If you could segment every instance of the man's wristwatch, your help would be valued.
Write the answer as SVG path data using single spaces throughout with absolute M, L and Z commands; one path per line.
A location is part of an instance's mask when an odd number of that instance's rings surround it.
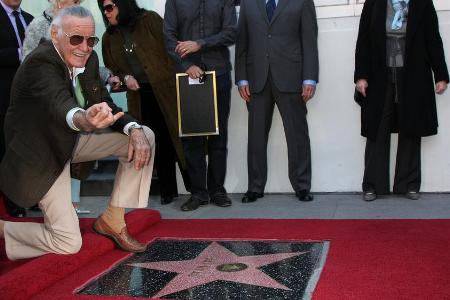
M 128 129 L 128 135 L 130 135 L 133 129 L 142 129 L 144 128 L 140 125 L 136 123 L 131 125 L 130 125 Z

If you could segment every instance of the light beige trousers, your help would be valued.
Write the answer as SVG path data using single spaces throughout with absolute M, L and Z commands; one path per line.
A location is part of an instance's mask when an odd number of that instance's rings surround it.
M 155 146 L 154 134 L 148 127 L 144 127 L 144 131 L 150 143 L 152 150 L 150 164 L 138 171 L 134 167 L 133 162 L 128 162 L 127 158 L 128 152 L 129 137 L 108 129 L 88 134 L 80 134 L 73 156 L 72 160 L 67 163 L 62 173 L 39 203 L 44 217 L 44 224 L 27 222 L 5 222 L 4 230 L 6 253 L 9 259 L 13 260 L 34 257 L 49 253 L 66 254 L 77 253 L 81 247 L 82 241 L 79 226 L 78 218 L 71 201 L 70 163 L 91 161 L 111 156 L 117 156 L 119 160 L 119 166 L 116 174 L 113 191 L 111 196 L 110 205 L 114 207 L 133 208 L 143 208 L 147 207 L 153 167 Z

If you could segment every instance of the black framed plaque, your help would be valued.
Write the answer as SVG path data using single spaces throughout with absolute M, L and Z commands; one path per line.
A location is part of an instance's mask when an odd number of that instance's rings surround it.
M 216 81 L 215 71 L 206 71 L 202 79 L 192 79 L 185 73 L 176 73 L 176 80 L 178 115 L 179 137 L 196 136 L 219 135 L 217 104 Z

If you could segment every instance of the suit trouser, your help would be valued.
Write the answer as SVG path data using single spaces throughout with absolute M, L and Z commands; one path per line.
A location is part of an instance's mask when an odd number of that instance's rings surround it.
M 5 222 L 4 228 L 6 253 L 10 260 L 34 257 L 49 253 L 69 254 L 78 252 L 82 244 L 81 235 L 77 216 L 71 201 L 70 161 L 68 161 L 60 175 L 47 193 L 38 204 L 44 214 L 44 224 L 25 222 Z M 111 196 L 110 205 L 114 207 L 143 208 L 147 207 L 153 167 L 154 149 L 154 134 L 148 127 L 144 127 L 144 131 L 152 147 L 151 162 L 139 171 L 135 170 L 133 162 L 127 162 L 129 137 L 121 133 L 113 132 L 108 129 L 89 134 L 80 134 L 72 159 L 73 163 L 96 160 L 110 156 L 117 156 L 119 160 L 119 166 L 116 174 L 113 191 Z
M 247 104 L 249 114 L 248 125 L 248 155 L 247 159 L 248 167 L 248 191 L 260 193 L 264 193 L 265 186 L 267 179 L 267 146 L 269 134 L 272 122 L 273 113 L 275 102 L 279 110 L 282 118 L 287 143 L 288 153 L 288 163 L 289 177 L 292 187 L 296 192 L 303 190 L 309 191 L 311 186 L 311 155 L 307 119 L 306 120 L 307 110 L 306 105 L 302 99 L 300 91 L 297 93 L 284 93 L 279 91 L 275 85 L 270 75 L 269 76 L 265 86 L 261 92 L 252 94 L 251 100 Z
M 395 102 L 395 85 L 390 74 L 387 81 L 385 103 L 381 120 L 375 141 L 367 138 L 365 152 L 365 167 L 362 187 L 364 191 L 373 191 L 379 194 L 389 194 L 390 190 L 390 178 L 389 174 L 390 164 L 390 153 L 391 131 L 396 124 L 398 117 L 397 105 Z M 394 193 L 403 194 L 409 191 L 419 191 L 421 182 L 421 137 L 412 137 L 403 135 L 399 132 L 398 139 L 398 144 L 394 182 L 393 189 Z
M 217 76 L 216 80 L 217 86 L 217 95 L 219 135 L 213 135 L 206 137 L 188 137 L 182 138 L 183 148 L 189 176 L 191 180 L 191 193 L 205 200 L 208 199 L 208 193 L 212 195 L 219 192 L 225 193 L 224 183 L 226 174 L 227 152 L 227 142 L 228 120 L 230 111 L 231 91 L 231 76 L 229 72 L 222 75 Z M 207 146 L 208 166 L 205 159 Z

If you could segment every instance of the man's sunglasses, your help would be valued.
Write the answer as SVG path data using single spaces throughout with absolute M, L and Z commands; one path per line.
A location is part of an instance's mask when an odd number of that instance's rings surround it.
M 87 46 L 89 47 L 93 47 L 99 42 L 99 38 L 95 36 L 83 36 L 75 34 L 74 35 L 70 35 L 63 31 L 65 35 L 69 38 L 69 41 L 72 46 L 77 46 L 83 43 L 84 40 L 86 39 Z
M 105 5 L 103 8 L 104 12 L 107 13 L 111 13 L 116 5 L 113 3 L 111 4 Z

